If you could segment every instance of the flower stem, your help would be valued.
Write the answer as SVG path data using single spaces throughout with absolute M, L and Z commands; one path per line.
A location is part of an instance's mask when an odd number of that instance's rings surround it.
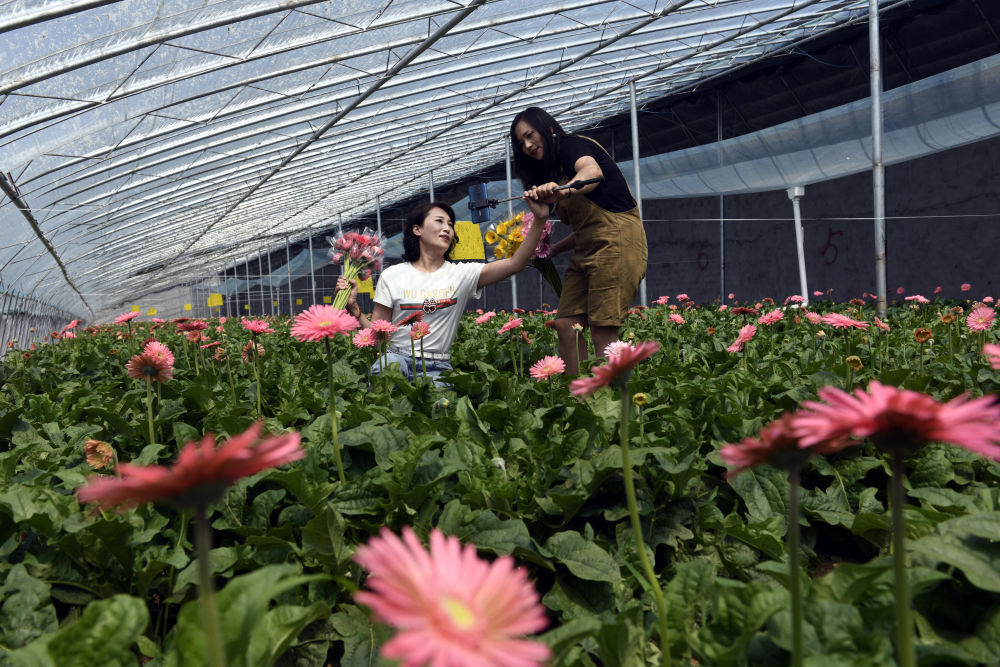
M 155 443 L 152 403 L 151 379 L 147 376 L 146 379 L 146 388 L 147 410 L 149 434 L 149 442 L 151 445 Z
M 790 486 L 788 524 L 789 558 L 789 580 L 791 603 L 792 637 L 792 667 L 803 667 L 803 641 L 802 620 L 803 614 L 800 570 L 801 569 L 799 509 L 800 503 L 800 471 L 798 465 L 793 465 L 789 470 L 789 476 Z
M 259 349 L 256 343 L 256 336 L 252 336 L 254 371 L 256 384 L 257 400 L 257 413 L 258 419 L 262 418 L 262 408 L 260 379 L 260 375 L 258 366 L 259 360 Z
M 326 348 L 327 358 L 328 381 L 330 397 L 330 406 L 332 437 L 334 447 L 335 461 L 337 466 L 339 479 L 342 484 L 346 484 L 346 480 L 341 457 L 338 434 L 338 426 L 337 413 L 335 405 L 335 395 L 333 379 L 332 358 L 329 337 L 324 338 Z
M 665 600 L 655 572 L 646 554 L 632 476 L 632 469 L 629 452 L 629 423 L 630 417 L 628 389 L 626 385 L 622 388 L 621 409 L 621 421 L 620 426 L 622 463 L 626 497 L 639 559 L 656 603 L 661 644 L 661 667 L 669 667 L 671 663 Z
M 425 380 L 427 376 L 426 365 L 426 359 L 424 351 L 424 347 L 423 338 L 421 338 L 420 343 L 421 352 L 422 368 L 422 374 Z
M 205 637 L 206 652 L 210 667 L 225 667 L 226 661 L 220 621 L 215 599 L 215 594 L 210 561 L 211 533 L 204 506 L 197 508 L 196 523 L 196 546 L 198 566 L 200 599 L 199 604 Z
M 903 484 L 903 477 L 905 468 L 903 454 L 898 449 L 892 453 L 892 463 L 893 473 L 890 483 L 892 522 L 892 536 L 895 608 L 897 626 L 896 630 L 898 663 L 899 667 L 915 667 L 916 663 L 913 639 L 913 626 L 911 614 L 908 580 L 906 568 L 906 531 L 904 510 L 905 498 L 905 490 Z

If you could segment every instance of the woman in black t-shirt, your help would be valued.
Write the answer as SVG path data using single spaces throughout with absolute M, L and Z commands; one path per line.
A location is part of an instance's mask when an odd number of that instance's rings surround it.
M 637 205 L 620 170 L 600 144 L 582 135 L 567 134 L 548 113 L 537 107 L 529 107 L 515 116 L 510 131 L 515 170 L 525 189 L 525 197 L 555 205 L 559 220 L 571 226 L 573 233 L 553 246 L 553 254 L 572 249 L 573 254 L 565 275 L 555 325 L 559 341 L 560 356 L 566 362 L 566 374 L 577 374 L 579 358 L 586 357 L 585 339 L 580 338 L 578 347 L 574 324 L 590 328 L 597 356 L 603 359 L 605 347 L 618 338 L 620 329 L 646 271 L 648 254 L 645 236 Z M 567 182 L 603 178 L 601 182 L 577 189 L 555 190 Z

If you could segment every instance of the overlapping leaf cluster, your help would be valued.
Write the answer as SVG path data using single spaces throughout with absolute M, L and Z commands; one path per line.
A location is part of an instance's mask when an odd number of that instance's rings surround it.
M 584 402 L 570 396 L 565 378 L 557 378 L 552 406 L 547 385 L 516 374 L 518 354 L 530 363 L 557 350 L 545 314 L 521 314 L 530 343 L 497 339 L 503 316 L 480 325 L 465 321 L 453 351 L 452 389 L 407 380 L 393 370 L 369 378 L 369 357 L 338 339 L 334 376 L 348 484 L 339 485 L 333 460 L 325 356 L 320 348 L 288 337 L 288 321 L 276 320 L 259 359 L 265 428 L 299 430 L 309 454 L 305 460 L 240 481 L 212 511 L 213 567 L 218 579 L 227 650 L 234 664 L 377 664 L 377 646 L 387 636 L 351 598 L 362 577 L 351 556 L 379 527 L 411 525 L 421 534 L 436 526 L 492 554 L 511 554 L 530 570 L 552 619 L 546 635 L 558 665 L 652 665 L 659 654 L 627 514 L 617 439 L 619 404 L 609 388 Z M 630 387 L 650 400 L 635 408 L 631 442 L 645 539 L 668 598 L 673 657 L 713 665 L 782 665 L 788 662 L 787 476 L 763 466 L 727 481 L 717 449 L 748 436 L 825 385 L 865 384 L 871 378 L 941 397 L 996 392 L 1000 377 L 979 352 L 992 337 L 940 319 L 955 303 L 936 301 L 924 305 L 894 304 L 887 319 L 892 330 L 837 329 L 805 320 L 803 309 L 788 309 L 733 355 L 725 349 L 756 316 L 694 305 L 680 308 L 681 324 L 664 305 L 632 314 L 622 337 L 659 341 L 664 349 L 634 372 Z M 238 354 L 251 336 L 232 319 L 214 334 L 230 359 L 218 361 L 165 326 L 151 333 L 174 349 L 175 378 L 159 388 L 154 419 L 155 444 L 149 444 L 144 386 L 125 375 L 124 364 L 149 334 L 149 325 L 101 328 L 24 354 L 11 351 L 0 371 L 0 649 L 13 664 L 62 664 L 69 655 L 85 664 L 195 664 L 204 649 L 197 616 L 189 516 L 157 505 L 119 515 L 90 513 L 72 493 L 91 472 L 82 448 L 88 438 L 108 441 L 123 462 L 172 462 L 180 445 L 210 431 L 222 436 L 243 432 L 256 417 L 257 379 Z M 934 445 L 910 459 L 907 517 L 920 657 L 928 664 L 982 664 L 1000 655 L 1000 465 L 956 448 Z M 891 575 L 887 558 L 886 461 L 873 448 L 861 447 L 812 461 L 803 476 L 806 648 L 832 665 L 891 664 Z M 822 303 L 809 308 L 872 321 L 872 307 Z M 913 338 L 915 328 L 930 328 L 934 337 L 922 345 Z

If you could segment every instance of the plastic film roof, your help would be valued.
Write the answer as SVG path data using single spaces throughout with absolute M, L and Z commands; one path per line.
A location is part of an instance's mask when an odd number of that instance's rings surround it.
M 867 15 L 868 0 L 459 0 L 204 0 L 47 1 L 0 1 L 0 230 L 1 286 L 83 316 L 98 317 L 141 295 L 210 276 L 264 247 L 279 247 L 304 235 L 371 212 L 378 194 L 384 205 L 426 190 L 432 176 L 436 184 L 458 180 L 503 160 L 509 119 L 527 105 L 543 106 L 572 131 L 628 109 L 630 82 L 635 84 L 638 103 L 696 87 L 699 83 Z

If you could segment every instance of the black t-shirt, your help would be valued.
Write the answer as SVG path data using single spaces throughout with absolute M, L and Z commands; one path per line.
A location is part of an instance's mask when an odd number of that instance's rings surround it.
M 591 202 L 610 212 L 624 212 L 633 209 L 636 205 L 623 174 L 607 152 L 595 142 L 577 135 L 565 135 L 560 144 L 559 163 L 565 177 L 572 179 L 576 173 L 575 164 L 580 157 L 588 155 L 594 158 L 603 173 L 604 179 L 595 189 L 585 195 Z

